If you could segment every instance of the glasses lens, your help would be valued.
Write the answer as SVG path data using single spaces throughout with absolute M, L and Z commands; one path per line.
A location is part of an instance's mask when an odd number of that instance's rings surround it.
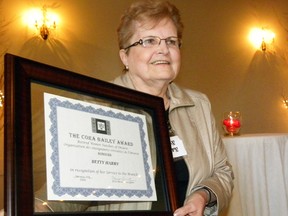
M 160 38 L 154 37 L 147 37 L 142 39 L 143 43 L 142 45 L 145 47 L 152 47 L 159 44 L 159 42 Z
M 180 47 L 180 43 L 178 38 L 174 37 L 169 37 L 165 39 L 166 45 L 170 47 Z

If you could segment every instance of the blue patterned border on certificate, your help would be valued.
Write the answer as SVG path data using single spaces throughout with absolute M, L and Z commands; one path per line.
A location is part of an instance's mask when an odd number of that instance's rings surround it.
M 92 195 L 96 196 L 95 201 L 99 197 L 103 195 L 108 197 L 115 196 L 120 198 L 126 195 L 126 196 L 130 198 L 134 196 L 139 198 L 144 196 L 150 198 L 153 194 L 153 190 L 151 184 L 151 178 L 149 174 L 150 167 L 148 161 L 147 144 L 144 139 L 145 135 L 145 132 L 143 128 L 144 124 L 141 118 L 114 112 L 112 110 L 106 111 L 100 108 L 95 109 L 91 106 L 84 106 L 80 103 L 74 104 L 68 101 L 61 101 L 56 98 L 51 98 L 48 103 L 51 109 L 49 116 L 52 124 L 50 130 L 52 137 L 51 141 L 52 153 L 50 158 L 53 164 L 52 173 L 54 180 L 52 188 L 53 191 L 56 195 L 61 196 L 67 194 L 73 197 L 77 195 L 81 195 L 85 197 Z M 134 122 L 138 124 L 139 126 L 143 156 L 146 178 L 147 190 L 132 190 L 114 189 L 92 188 L 77 188 L 61 187 L 60 182 L 60 175 L 59 158 L 58 139 L 57 116 L 57 107 L 62 107 L 80 111 L 104 116 Z

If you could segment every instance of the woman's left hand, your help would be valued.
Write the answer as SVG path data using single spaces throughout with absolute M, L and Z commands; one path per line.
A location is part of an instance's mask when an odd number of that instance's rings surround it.
M 206 203 L 208 198 L 206 193 L 202 190 L 199 190 L 195 192 L 188 197 L 183 207 L 179 208 L 174 212 L 174 216 L 203 216 Z

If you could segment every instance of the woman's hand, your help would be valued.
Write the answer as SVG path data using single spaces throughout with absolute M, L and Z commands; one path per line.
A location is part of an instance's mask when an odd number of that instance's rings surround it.
M 186 201 L 183 207 L 182 207 L 178 209 L 174 212 L 174 216 L 203 216 L 205 207 L 208 200 L 208 198 L 207 193 L 203 190 L 200 189 L 189 196 Z

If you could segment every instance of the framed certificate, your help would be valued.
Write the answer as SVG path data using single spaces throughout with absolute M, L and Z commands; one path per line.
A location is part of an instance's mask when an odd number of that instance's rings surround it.
M 37 215 L 122 215 L 172 215 L 177 208 L 176 189 L 174 184 L 172 155 L 165 117 L 165 111 L 162 99 L 158 97 L 139 92 L 89 77 L 12 55 L 6 53 L 5 60 L 5 118 L 4 122 L 5 130 L 4 138 L 5 142 L 5 209 L 8 216 Z

